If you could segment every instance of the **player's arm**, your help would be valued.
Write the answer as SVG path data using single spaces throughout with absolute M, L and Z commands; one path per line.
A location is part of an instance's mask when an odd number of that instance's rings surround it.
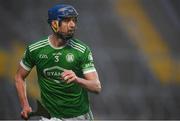
M 79 84 L 83 87 L 87 89 L 87 90 L 95 93 L 99 93 L 101 90 L 101 84 L 99 80 L 97 72 L 95 71 L 84 74 L 84 78 L 77 77 L 75 73 L 73 71 L 69 70 L 65 70 L 62 74 L 62 78 L 68 83 L 74 82 Z
M 80 60 L 81 60 L 81 68 L 84 75 L 84 76 L 85 77 L 81 78 L 77 76 L 76 75 L 72 70 L 66 70 L 61 74 L 63 75 L 61 75 L 64 80 L 68 83 L 74 82 L 79 84 L 83 87 L 89 91 L 96 93 L 99 93 L 101 90 L 101 84 L 99 80 L 99 78 L 93 63 L 93 59 L 92 54 L 89 48 L 88 47 L 82 56 Z
M 78 83 L 83 87 L 87 89 L 92 92 L 99 93 L 101 90 L 101 83 L 100 83 L 98 75 L 96 71 L 92 72 L 89 73 L 85 74 L 84 75 L 84 79 L 82 78 L 77 77 L 76 82 L 77 80 L 77 84 Z
M 29 118 L 28 117 L 28 113 L 32 112 L 32 110 L 30 106 L 29 105 L 26 93 L 26 86 L 25 79 L 28 75 L 30 71 L 25 70 L 20 64 L 19 66 L 15 76 L 15 83 L 17 91 L 21 105 L 22 109 L 21 116 L 25 119 Z

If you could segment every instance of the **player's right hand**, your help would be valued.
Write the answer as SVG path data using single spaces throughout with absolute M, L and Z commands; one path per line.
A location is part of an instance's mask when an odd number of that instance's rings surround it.
M 32 108 L 29 106 L 24 106 L 21 112 L 21 117 L 26 120 L 29 118 L 29 113 L 32 112 Z

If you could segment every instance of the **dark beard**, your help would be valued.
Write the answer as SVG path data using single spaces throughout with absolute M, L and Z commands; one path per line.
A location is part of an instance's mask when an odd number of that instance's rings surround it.
M 67 34 L 58 32 L 56 33 L 55 33 L 57 37 L 58 38 L 59 38 L 66 42 L 67 41 L 70 39 L 72 39 L 74 36 L 74 32 Z

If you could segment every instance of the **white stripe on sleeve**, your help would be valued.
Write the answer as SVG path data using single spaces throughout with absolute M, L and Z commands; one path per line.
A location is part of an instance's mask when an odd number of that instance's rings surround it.
M 20 65 L 26 70 L 29 71 L 32 69 L 28 67 L 23 63 L 23 62 L 21 59 Z

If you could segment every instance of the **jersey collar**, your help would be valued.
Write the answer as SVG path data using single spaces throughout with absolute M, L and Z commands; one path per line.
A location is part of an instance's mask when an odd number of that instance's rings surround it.
M 62 49 L 68 44 L 62 45 L 64 46 L 57 47 L 53 46 L 50 40 L 50 36 L 48 36 L 48 42 L 50 46 L 54 49 Z

